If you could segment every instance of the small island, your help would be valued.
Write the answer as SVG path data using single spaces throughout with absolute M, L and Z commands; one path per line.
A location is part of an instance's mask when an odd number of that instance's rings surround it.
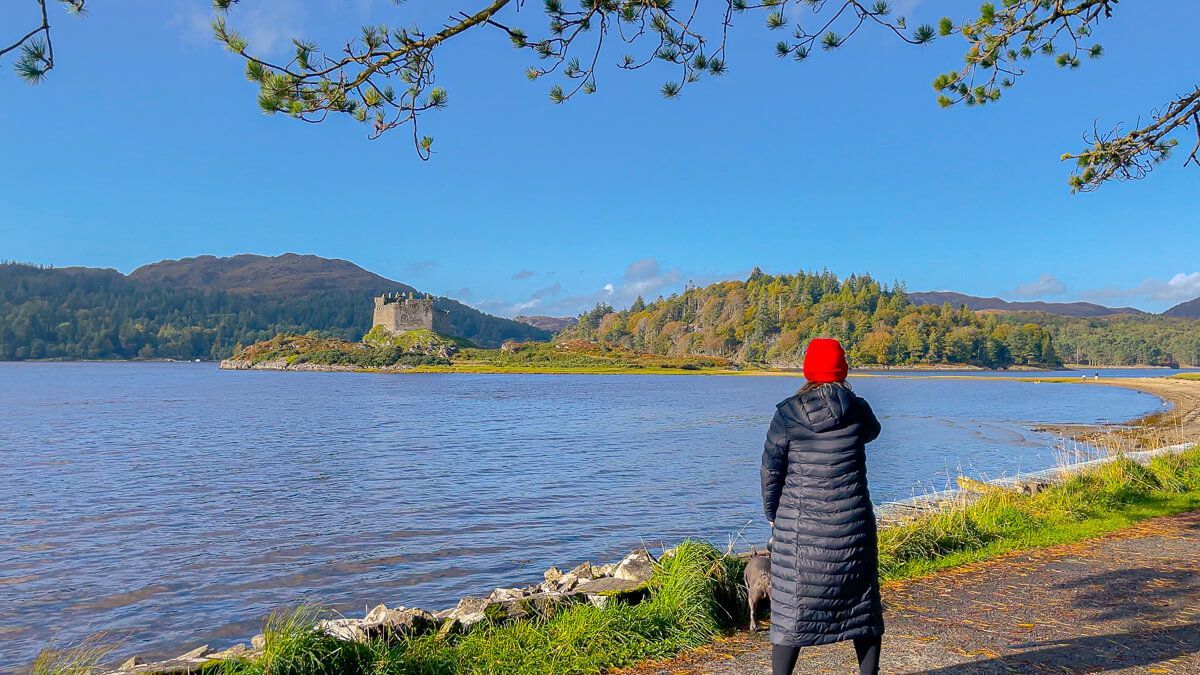
M 449 325 L 443 313 L 435 308 L 433 297 L 411 294 L 385 294 L 374 298 L 373 328 L 359 342 L 313 335 L 284 334 L 240 349 L 219 364 L 223 370 L 335 371 L 399 373 L 428 372 L 518 373 L 746 373 L 746 367 L 726 358 L 700 355 L 666 356 L 644 353 L 616 346 L 579 339 L 560 339 L 553 342 L 506 342 L 498 349 L 480 348 L 469 340 L 448 335 Z

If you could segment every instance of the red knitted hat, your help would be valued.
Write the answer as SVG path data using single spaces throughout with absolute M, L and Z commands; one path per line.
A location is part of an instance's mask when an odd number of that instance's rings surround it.
M 819 383 L 830 383 L 843 381 L 847 378 L 848 368 L 844 350 L 836 339 L 826 338 L 816 338 L 809 342 L 805 355 L 803 365 L 803 374 L 808 381 Z

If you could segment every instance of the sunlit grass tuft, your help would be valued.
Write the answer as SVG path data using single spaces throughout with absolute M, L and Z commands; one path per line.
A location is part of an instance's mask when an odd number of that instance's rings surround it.
M 437 674 L 498 673 L 594 673 L 646 659 L 671 656 L 685 649 L 703 645 L 743 616 L 744 593 L 739 589 L 743 562 L 705 543 L 686 540 L 661 560 L 648 588 L 648 598 L 636 604 L 614 600 L 602 608 L 586 603 L 571 605 L 547 617 L 479 627 L 463 635 L 440 636 L 432 634 L 409 638 L 390 644 L 378 639 L 365 644 L 339 642 L 318 633 L 313 626 L 322 614 L 310 606 L 274 613 L 264 628 L 265 647 L 261 655 L 253 659 L 214 665 L 205 672 L 255 675 L 305 673 Z
M 90 675 L 99 671 L 99 666 L 118 645 L 105 633 L 99 633 L 88 637 L 75 644 L 62 647 L 47 647 L 39 653 L 30 667 L 30 675 Z
M 1200 508 L 1200 447 L 1183 452 L 1155 457 L 1145 466 L 1123 456 L 1087 469 L 1033 495 L 1010 492 L 989 492 L 971 503 L 965 500 L 948 503 L 943 509 L 880 531 L 880 575 L 886 579 L 906 578 L 1011 551 L 1079 540 L 1111 532 L 1142 519 Z

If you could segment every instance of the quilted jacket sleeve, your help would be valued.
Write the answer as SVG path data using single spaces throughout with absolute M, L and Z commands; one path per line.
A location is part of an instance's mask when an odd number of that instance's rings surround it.
M 760 473 L 764 511 L 768 521 L 774 522 L 786 476 L 788 442 L 786 426 L 782 416 L 777 409 L 768 431 L 762 457 Z
M 868 443 L 874 440 L 880 435 L 881 429 L 881 425 L 868 402 L 864 399 L 858 397 L 858 403 L 861 408 L 861 413 L 862 441 Z

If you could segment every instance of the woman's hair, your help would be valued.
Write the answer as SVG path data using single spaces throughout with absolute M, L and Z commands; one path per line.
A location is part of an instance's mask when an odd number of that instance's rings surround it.
M 824 386 L 841 387 L 848 390 L 852 390 L 848 382 L 844 381 L 834 382 L 821 382 L 807 381 L 797 393 L 804 393 Z

